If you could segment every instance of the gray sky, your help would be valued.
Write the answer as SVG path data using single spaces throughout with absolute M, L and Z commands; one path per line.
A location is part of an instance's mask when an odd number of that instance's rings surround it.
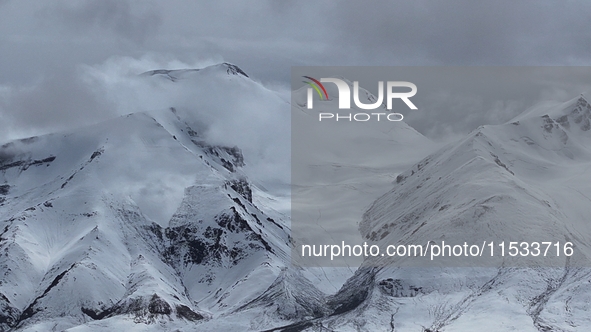
M 585 65 L 591 64 L 591 2 L 587 1 L 375 1 L 266 1 L 102 0 L 98 1 L 80 0 L 0 0 L 0 141 L 58 130 L 107 118 L 115 114 L 85 83 L 85 68 L 111 68 L 114 62 L 139 71 L 149 66 L 197 65 L 225 61 L 237 64 L 252 77 L 267 84 L 288 86 L 290 78 L 290 66 L 319 65 Z M 410 123 L 418 130 L 431 136 L 469 131 L 479 124 L 502 121 L 512 113 L 494 118 L 484 109 L 471 115 L 470 121 L 445 125 L 445 131 L 438 130 L 438 121 Z

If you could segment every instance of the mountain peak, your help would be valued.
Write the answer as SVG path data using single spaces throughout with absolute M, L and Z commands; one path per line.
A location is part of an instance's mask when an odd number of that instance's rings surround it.
M 246 77 L 249 77 L 243 70 L 236 65 L 226 62 L 216 66 L 225 67 L 226 67 L 226 72 L 229 74 L 238 75 L 242 75 Z
M 249 78 L 249 77 L 241 68 L 236 65 L 226 62 L 225 62 L 196 69 L 195 68 L 181 69 L 158 69 L 145 72 L 139 75 L 142 76 L 161 76 L 174 82 L 180 79 L 186 78 L 190 75 L 198 72 L 205 73 L 225 72 L 227 75 L 231 75 L 242 76 Z
M 591 105 L 585 98 L 582 93 L 575 101 L 562 110 L 562 115 L 555 117 L 551 117 L 557 122 L 565 128 L 568 129 L 573 125 L 577 125 L 580 129 L 584 131 L 588 131 L 591 127 Z
M 549 118 L 561 124 L 567 129 L 569 128 L 569 124 L 563 125 L 571 118 L 573 123 L 582 124 L 582 129 L 586 131 L 586 124 L 591 117 L 591 105 L 582 93 L 580 96 L 571 99 L 565 102 L 547 101 L 541 102 L 531 107 L 508 122 L 509 123 L 518 123 L 528 119 Z
M 581 107 L 587 109 L 591 109 L 591 105 L 584 96 L 582 93 L 579 98 L 577 100 L 576 107 Z

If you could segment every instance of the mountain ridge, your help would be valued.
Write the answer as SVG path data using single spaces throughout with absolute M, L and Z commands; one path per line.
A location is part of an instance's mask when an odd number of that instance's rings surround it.
M 359 228 L 365 239 L 384 247 L 389 244 L 424 244 L 428 242 L 454 244 L 496 240 L 495 245 L 503 241 L 575 241 L 576 255 L 555 260 L 536 260 L 522 257 L 520 266 L 506 258 L 490 261 L 480 259 L 467 264 L 457 260 L 433 262 L 414 261 L 409 257 L 383 258 L 367 258 L 352 279 L 367 287 L 344 286 L 334 297 L 339 303 L 351 298 L 361 299 L 343 315 L 326 319 L 316 325 L 335 330 L 346 330 L 363 323 L 366 330 L 379 329 L 389 325 L 394 330 L 422 329 L 428 331 L 474 330 L 486 326 L 495 331 L 583 331 L 589 323 L 588 280 L 591 275 L 588 244 L 591 237 L 587 226 L 588 204 L 591 193 L 585 184 L 591 175 L 588 171 L 591 162 L 589 144 L 591 138 L 587 124 L 591 108 L 584 98 L 578 97 L 557 106 L 526 113 L 504 124 L 480 126 L 464 138 L 433 153 L 398 175 L 392 190 L 376 200 L 365 213 Z

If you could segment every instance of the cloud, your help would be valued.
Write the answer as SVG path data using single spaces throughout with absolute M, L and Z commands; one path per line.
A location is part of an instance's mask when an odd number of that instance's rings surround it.
M 90 123 L 113 115 L 102 101 L 96 99 L 90 88 L 81 81 L 75 68 L 71 70 L 56 72 L 43 77 L 31 85 L 5 87 L 4 92 L 0 98 L 0 110 L 2 110 L 2 121 L 0 128 L 2 139 L 26 137 L 65 129 Z
M 136 3 L 126 0 L 104 0 L 98 1 L 84 0 L 86 1 L 65 2 L 61 2 L 54 7 L 50 7 L 48 11 L 54 14 L 59 22 L 70 31 L 89 33 L 98 28 L 98 35 L 103 31 L 110 32 L 127 40 L 133 41 L 137 43 L 142 43 L 149 37 L 155 34 L 162 23 L 162 19 L 155 7 L 151 5 L 149 1 L 143 1 L 141 7 Z
M 343 52 L 351 52 L 370 61 L 378 61 L 382 64 L 400 64 L 415 65 L 426 64 L 449 65 L 480 65 L 484 64 L 507 65 L 563 64 L 576 58 L 590 58 L 585 54 L 591 47 L 581 42 L 584 38 L 583 26 L 588 26 L 586 15 L 580 13 L 589 11 L 591 4 L 583 2 L 558 3 L 550 1 L 520 1 L 499 1 L 482 3 L 466 0 L 439 2 L 420 0 L 409 2 L 375 1 L 371 3 L 353 2 L 345 6 L 335 6 L 325 21 L 327 26 L 333 27 L 331 33 L 334 42 L 341 41 Z
M 157 54 L 163 58 L 193 65 L 205 59 L 221 59 L 238 64 L 253 77 L 265 83 L 284 84 L 289 81 L 290 66 L 315 65 L 404 66 L 417 65 L 588 65 L 591 61 L 591 44 L 587 43 L 591 3 L 582 1 L 563 2 L 547 1 L 502 1 L 481 3 L 465 0 L 438 2 L 424 0 L 397 2 L 377 0 L 370 2 L 266 1 L 248 2 L 233 0 L 206 2 L 172 0 L 164 2 L 122 0 L 41 2 L 30 0 L 14 1 L 0 0 L 0 40 L 3 46 L 0 50 L 0 92 L 10 89 L 12 104 L 0 101 L 2 126 L 11 123 L 11 132 L 32 132 L 46 121 L 55 126 L 73 124 L 68 111 L 87 103 L 92 112 L 106 112 L 102 115 L 87 112 L 90 120 L 112 115 L 112 110 L 78 84 L 75 71 L 81 66 L 100 66 L 113 57 L 143 59 L 146 54 Z M 481 120 L 499 120 L 482 114 L 477 122 L 472 115 L 452 122 L 453 115 L 438 122 L 426 122 L 435 127 L 419 125 L 421 132 L 432 133 L 449 130 L 459 133 L 468 131 Z M 34 113 L 29 107 L 44 107 L 45 113 L 26 122 L 26 114 Z M 499 112 L 498 107 L 491 104 L 480 112 Z M 69 102 L 65 91 L 74 91 Z M 6 131 L 1 131 L 0 138 L 7 137 Z M 161 65 L 168 65 L 167 61 L 159 61 Z M 86 116 L 77 120 L 85 122 Z M 27 92 L 33 100 L 28 101 Z
M 587 67 L 546 66 L 542 67 L 527 66 L 515 67 L 480 66 L 407 68 L 404 73 L 420 88 L 415 97 L 419 110 L 405 115 L 405 121 L 422 133 L 432 138 L 440 139 L 447 136 L 454 136 L 466 134 L 481 125 L 506 123 L 536 104 L 550 101 L 563 102 L 576 97 L 581 93 L 591 91 L 591 70 Z
M 84 82 L 93 88 L 94 93 L 104 99 L 106 104 L 113 105 L 115 113 L 122 114 L 150 111 L 166 111 L 173 106 L 177 110 L 177 114 L 195 130 L 201 133 L 209 144 L 228 146 L 237 146 L 243 150 L 246 166 L 254 176 L 260 179 L 279 179 L 285 182 L 289 175 L 290 149 L 290 111 L 287 87 L 275 86 L 273 90 L 249 78 L 228 75 L 225 67 L 220 67 L 217 60 L 203 60 L 188 64 L 174 59 L 155 56 L 145 56 L 139 59 L 128 57 L 113 57 L 102 65 L 84 67 Z M 188 69 L 191 68 L 206 68 L 198 72 L 191 72 L 185 78 L 173 81 L 157 76 L 138 76 L 139 73 L 155 69 Z

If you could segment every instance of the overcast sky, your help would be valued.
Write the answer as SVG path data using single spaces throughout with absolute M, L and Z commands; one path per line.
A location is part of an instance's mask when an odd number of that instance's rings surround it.
M 0 141 L 58 130 L 103 119 L 113 115 L 97 95 L 88 89 L 84 74 L 88 68 L 113 68 L 112 63 L 128 64 L 128 71 L 140 71 L 151 66 L 196 66 L 224 61 L 235 63 L 255 79 L 272 86 L 289 85 L 291 66 L 314 65 L 585 65 L 591 65 L 591 2 L 587 1 L 370 1 L 230 1 L 70 0 L 0 0 Z M 473 113 L 470 121 L 446 126 L 446 132 L 463 133 L 484 122 L 508 120 L 509 114 L 493 118 Z M 432 136 L 442 135 L 436 123 L 412 124 L 420 131 Z

